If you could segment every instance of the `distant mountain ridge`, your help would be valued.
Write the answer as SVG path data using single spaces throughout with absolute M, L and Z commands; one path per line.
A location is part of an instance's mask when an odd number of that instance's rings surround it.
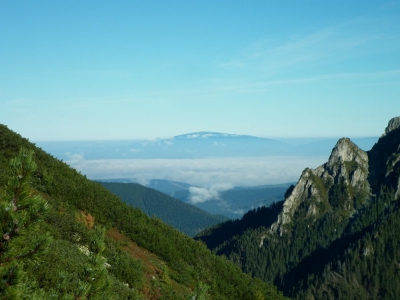
M 67 161 L 75 159 L 84 159 L 88 160 L 101 159 L 117 159 L 140 158 L 146 159 L 155 158 L 173 159 L 180 158 L 235 157 L 283 156 L 327 156 L 335 144 L 335 140 L 326 138 L 299 144 L 292 144 L 287 142 L 287 139 L 274 139 L 257 137 L 249 135 L 243 135 L 204 131 L 200 131 L 176 136 L 168 138 L 160 138 L 144 140 L 130 141 L 76 141 L 66 142 L 58 141 L 38 142 L 37 145 L 48 151 L 58 158 Z M 379 137 L 372 137 L 370 138 L 361 138 L 353 139 L 353 141 L 365 150 L 369 150 L 374 144 Z
M 241 138 L 245 137 L 252 138 L 256 138 L 256 137 L 248 135 L 244 135 L 232 134 L 215 132 L 201 131 L 200 132 L 196 132 L 184 134 L 173 137 L 169 139 L 188 139 L 199 138 L 203 139 L 212 138 Z

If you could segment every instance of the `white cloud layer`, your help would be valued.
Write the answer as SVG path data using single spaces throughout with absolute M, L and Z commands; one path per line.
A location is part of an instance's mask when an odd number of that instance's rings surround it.
M 75 165 L 84 160 L 84 154 L 82 153 L 75 153 L 73 154 L 69 152 L 66 152 L 65 155 L 68 159 L 68 163 L 71 165 Z
M 102 179 L 125 178 L 135 179 L 144 184 L 152 179 L 163 179 L 184 182 L 201 187 L 207 187 L 206 190 L 211 194 L 225 186 L 251 186 L 269 184 L 273 184 L 297 181 L 302 172 L 306 167 L 315 168 L 326 161 L 326 157 L 309 158 L 305 157 L 271 157 L 225 158 L 183 159 L 121 159 L 87 160 L 80 159 L 79 155 L 75 156 L 71 154 L 71 160 L 67 161 L 70 166 L 87 175 L 88 178 L 95 179 Z M 197 190 L 198 198 L 193 201 L 199 201 L 207 198 L 205 190 Z M 203 195 L 202 199 L 199 195 Z
M 212 184 L 211 186 L 201 187 L 191 187 L 189 188 L 190 196 L 190 202 L 193 204 L 199 203 L 211 200 L 219 200 L 220 196 L 220 192 L 226 191 L 231 189 L 234 187 L 232 184 L 226 183 L 218 183 L 216 184 Z

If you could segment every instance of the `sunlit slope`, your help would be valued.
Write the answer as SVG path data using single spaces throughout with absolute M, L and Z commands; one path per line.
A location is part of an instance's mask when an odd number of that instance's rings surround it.
M 36 192 L 44 196 L 51 206 L 42 230 L 52 236 L 53 242 L 48 246 L 47 253 L 37 253 L 37 265 L 24 264 L 28 279 L 34 289 L 49 289 L 56 286 L 52 280 L 57 280 L 61 274 L 65 278 L 77 278 L 87 262 L 86 250 L 80 248 L 90 245 L 95 227 L 105 227 L 107 234 L 105 240 L 106 247 L 103 254 L 111 266 L 104 271 L 111 284 L 110 290 L 121 299 L 188 299 L 189 297 L 202 295 L 207 299 L 254 299 L 255 293 L 271 300 L 281 297 L 273 286 L 251 278 L 225 259 L 215 256 L 201 243 L 197 242 L 155 218 L 150 218 L 140 211 L 124 203 L 117 197 L 98 184 L 87 179 L 80 173 L 36 147 L 26 139 L 11 131 L 5 126 L 0 126 L 0 185 L 4 186 L 10 175 L 7 171 L 9 160 L 16 155 L 22 146 L 35 152 L 34 158 L 37 164 L 37 170 L 34 175 L 32 185 Z M 142 260 L 140 256 L 134 257 L 130 251 L 132 243 L 150 253 L 154 254 L 157 260 L 152 262 L 154 267 Z M 152 270 L 159 270 L 154 277 L 146 277 Z M 120 238 L 119 234 L 123 234 L 127 239 Z

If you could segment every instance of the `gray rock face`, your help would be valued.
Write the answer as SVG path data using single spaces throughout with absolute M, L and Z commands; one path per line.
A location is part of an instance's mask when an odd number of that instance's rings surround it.
M 328 172 L 330 176 L 335 179 L 336 184 L 339 180 L 337 179 L 343 178 L 347 184 L 350 184 L 354 187 L 358 187 L 364 183 L 367 178 L 368 172 L 368 154 L 359 148 L 347 138 L 343 138 L 339 140 L 334 148 L 327 164 L 324 165 L 324 169 Z
M 388 125 L 385 130 L 385 134 L 387 134 L 392 131 L 396 129 L 400 128 L 400 117 L 394 117 L 396 118 L 392 118 L 389 122 Z
M 398 180 L 396 193 L 395 194 L 395 199 L 398 199 L 400 196 L 400 177 Z
M 287 231 L 291 230 L 291 223 L 294 218 L 304 220 L 311 226 L 315 221 L 326 213 L 338 209 L 340 216 L 351 217 L 363 203 L 369 199 L 371 195 L 376 197 L 380 192 L 382 185 L 393 191 L 393 200 L 400 200 L 400 117 L 395 117 L 389 121 L 385 132 L 379 140 L 370 151 L 365 152 L 359 148 L 347 138 L 343 138 L 338 141 L 329 158 L 328 162 L 315 169 L 305 169 L 295 187 L 286 193 L 282 211 L 277 216 L 276 222 L 271 225 L 271 230 L 281 235 Z
M 359 191 L 363 191 L 368 194 L 370 189 L 367 178 L 368 176 L 368 154 L 359 148 L 347 138 L 342 138 L 337 143 L 333 150 L 327 163 L 315 169 L 305 169 L 302 174 L 298 182 L 291 192 L 287 196 L 284 202 L 282 211 L 278 216 L 277 221 L 271 225 L 272 231 L 278 232 L 282 235 L 285 231 L 285 225 L 290 223 L 294 215 L 302 205 L 306 217 L 311 220 L 323 215 L 327 211 L 323 211 L 320 207 L 330 208 L 329 190 L 335 184 L 341 183 L 347 186 L 348 196 L 343 208 L 348 210 L 351 215 L 353 208 L 353 194 Z

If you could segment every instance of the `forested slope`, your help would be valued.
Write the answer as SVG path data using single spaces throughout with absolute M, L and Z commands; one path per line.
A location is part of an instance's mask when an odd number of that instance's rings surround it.
M 194 236 L 203 230 L 217 224 L 228 220 L 229 219 L 223 216 L 212 215 L 192 205 L 188 204 L 162 193 L 135 183 L 101 182 L 97 182 L 119 197 L 125 202 L 143 211 L 149 216 L 154 216 L 160 219 L 164 222 L 185 233 L 190 236 Z
M 0 291 L 4 297 L 12 299 L 55 299 L 92 299 L 105 297 L 109 299 L 187 299 L 191 298 L 216 299 L 252 299 L 256 296 L 260 299 L 278 299 L 282 297 L 273 286 L 251 278 L 225 259 L 214 255 L 201 243 L 192 239 L 156 218 L 150 218 L 140 211 L 124 203 L 117 197 L 100 185 L 87 179 L 81 174 L 63 162 L 57 160 L 5 126 L 0 125 L 0 185 L 3 189 L 1 200 L 3 216 L 7 215 L 8 207 L 14 207 L 13 202 L 5 191 L 9 190 L 10 183 L 28 175 L 13 175 L 9 160 L 16 157 L 22 147 L 34 152 L 33 159 L 38 166 L 31 175 L 28 196 L 37 195 L 46 200 L 49 206 L 46 213 L 40 214 L 41 219 L 33 229 L 27 225 L 20 232 L 14 224 L 11 236 L 5 227 L 1 240 L 3 257 L 13 257 L 8 246 L 14 244 L 14 249 L 20 249 L 13 238 L 23 234 L 26 238 L 32 230 L 41 236 L 46 236 L 41 245 L 43 249 L 34 246 L 31 252 L 15 256 L 16 268 L 22 272 L 20 277 L 14 279 L 6 258 L 2 263 L 0 273 L 2 277 L 20 295 L 15 297 L 4 295 L 9 291 L 4 288 Z M 17 207 L 16 211 L 24 211 L 24 206 Z
M 400 210 L 400 117 L 390 120 L 384 134 L 370 151 L 364 152 L 348 139 L 339 139 L 327 163 L 314 170 L 305 169 L 297 184 L 288 190 L 284 200 L 269 207 L 261 208 L 248 212 L 240 221 L 229 221 L 201 233 L 198 238 L 204 242 L 219 255 L 224 255 L 246 272 L 278 286 L 287 295 L 296 299 L 400 299 L 400 293 Z
M 223 215 L 232 219 L 237 219 L 243 216 L 244 213 L 252 209 L 263 206 L 266 206 L 282 199 L 285 192 L 290 185 L 291 184 L 283 184 L 279 185 L 270 185 L 250 187 L 238 187 L 225 191 L 220 192 L 218 199 L 212 199 L 207 201 L 194 203 L 197 207 L 211 214 Z M 174 191 L 173 197 L 181 200 L 190 203 L 191 199 L 191 194 L 189 190 Z

